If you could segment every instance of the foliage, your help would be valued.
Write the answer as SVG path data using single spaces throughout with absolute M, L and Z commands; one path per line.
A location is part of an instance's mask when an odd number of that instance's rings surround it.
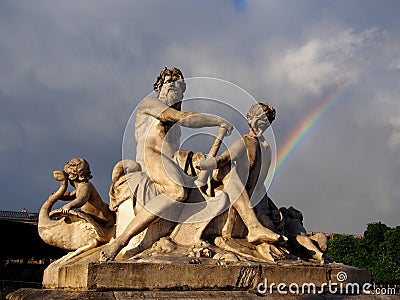
M 371 271 L 375 282 L 379 284 L 400 284 L 400 226 L 391 228 L 380 222 L 368 224 L 363 237 L 357 238 L 351 235 L 339 234 L 334 235 L 334 237 L 329 243 L 329 249 L 328 256 L 339 262 L 357 267 L 362 269 L 366 269 Z

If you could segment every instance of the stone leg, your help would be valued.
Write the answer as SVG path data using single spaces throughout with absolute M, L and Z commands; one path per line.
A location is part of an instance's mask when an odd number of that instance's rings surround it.
M 150 200 L 148 205 L 137 210 L 137 214 L 131 222 L 130 222 L 121 235 L 107 245 L 105 249 L 101 252 L 100 257 L 100 261 L 105 261 L 114 260 L 116 256 L 129 242 L 131 238 L 135 236 L 146 229 L 151 224 L 157 220 L 159 220 L 162 213 L 170 209 L 173 205 L 179 203 L 168 198 L 164 195 L 160 194 Z
M 221 234 L 223 238 L 231 238 L 232 236 L 233 229 L 237 216 L 237 212 L 235 208 L 231 207 L 230 207 L 228 211 L 228 214 L 226 222 L 224 225 L 224 227 L 222 229 L 222 234 Z
M 229 178 L 225 177 L 223 180 L 224 187 L 224 191 L 228 194 L 230 200 L 234 208 L 240 216 L 247 228 L 249 232 L 247 238 L 248 242 L 253 243 L 259 243 L 265 242 L 272 243 L 286 240 L 285 238 L 269 229 L 264 227 L 258 220 L 254 211 L 250 206 L 250 202 L 249 197 L 246 190 L 236 172 L 236 168 L 232 168 Z
M 91 241 L 89 244 L 79 248 L 78 249 L 74 251 L 69 253 L 57 261 L 57 263 L 62 263 L 73 258 L 86 251 L 96 247 L 98 244 L 98 242 L 96 241 Z

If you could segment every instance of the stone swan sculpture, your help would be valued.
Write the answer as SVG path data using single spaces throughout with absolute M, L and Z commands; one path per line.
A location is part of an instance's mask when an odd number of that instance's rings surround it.
M 44 242 L 51 245 L 68 250 L 74 250 L 62 258 L 64 261 L 76 256 L 83 252 L 95 247 L 100 244 L 109 242 L 115 231 L 114 227 L 106 229 L 100 225 L 90 216 L 82 211 L 70 210 L 66 213 L 60 209 L 51 211 L 54 204 L 61 199 L 67 189 L 68 183 L 68 178 L 66 173 L 62 171 L 54 171 L 53 176 L 60 184 L 59 189 L 48 197 L 48 198 L 42 206 L 39 213 L 38 228 L 39 235 Z

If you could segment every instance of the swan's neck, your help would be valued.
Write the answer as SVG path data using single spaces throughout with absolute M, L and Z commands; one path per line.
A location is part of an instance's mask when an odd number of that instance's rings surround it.
M 45 226 L 55 221 L 51 220 L 49 214 L 51 210 L 54 205 L 64 194 L 67 188 L 67 181 L 65 180 L 60 182 L 60 187 L 56 192 L 49 196 L 49 197 L 42 206 L 39 212 L 39 216 L 38 225 L 41 226 Z
M 49 198 L 42 206 L 39 213 L 39 224 L 42 225 L 45 223 L 51 222 L 51 220 L 49 216 L 51 209 L 55 203 L 58 199 L 57 200 L 54 196 L 52 200 L 51 197 L 52 199 L 51 195 Z

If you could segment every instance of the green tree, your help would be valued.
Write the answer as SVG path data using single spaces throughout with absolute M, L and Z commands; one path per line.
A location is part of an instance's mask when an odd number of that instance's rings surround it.
M 385 273 L 391 275 L 387 278 L 387 282 L 393 284 L 400 283 L 400 226 L 389 229 L 384 235 L 383 247 L 384 251 L 382 258 L 382 264 L 385 269 Z
M 337 234 L 329 243 L 329 249 L 328 256 L 332 258 L 336 261 L 342 263 L 371 271 L 375 282 L 379 284 L 400 284 L 400 226 L 391 228 L 380 222 L 367 224 L 367 228 L 362 238 L 355 238 L 350 235 Z
M 358 265 L 359 241 L 352 236 L 344 234 L 336 234 L 333 239 L 329 243 L 329 253 L 328 255 L 336 261 L 349 265 L 354 265 L 352 266 Z
M 382 256 L 384 252 L 384 245 L 383 243 L 385 239 L 385 234 L 390 228 L 384 224 L 380 222 L 374 222 L 376 223 L 371 223 L 367 225 L 367 229 L 364 233 L 364 239 L 365 245 L 370 253 L 375 257 L 383 258 L 382 257 Z

